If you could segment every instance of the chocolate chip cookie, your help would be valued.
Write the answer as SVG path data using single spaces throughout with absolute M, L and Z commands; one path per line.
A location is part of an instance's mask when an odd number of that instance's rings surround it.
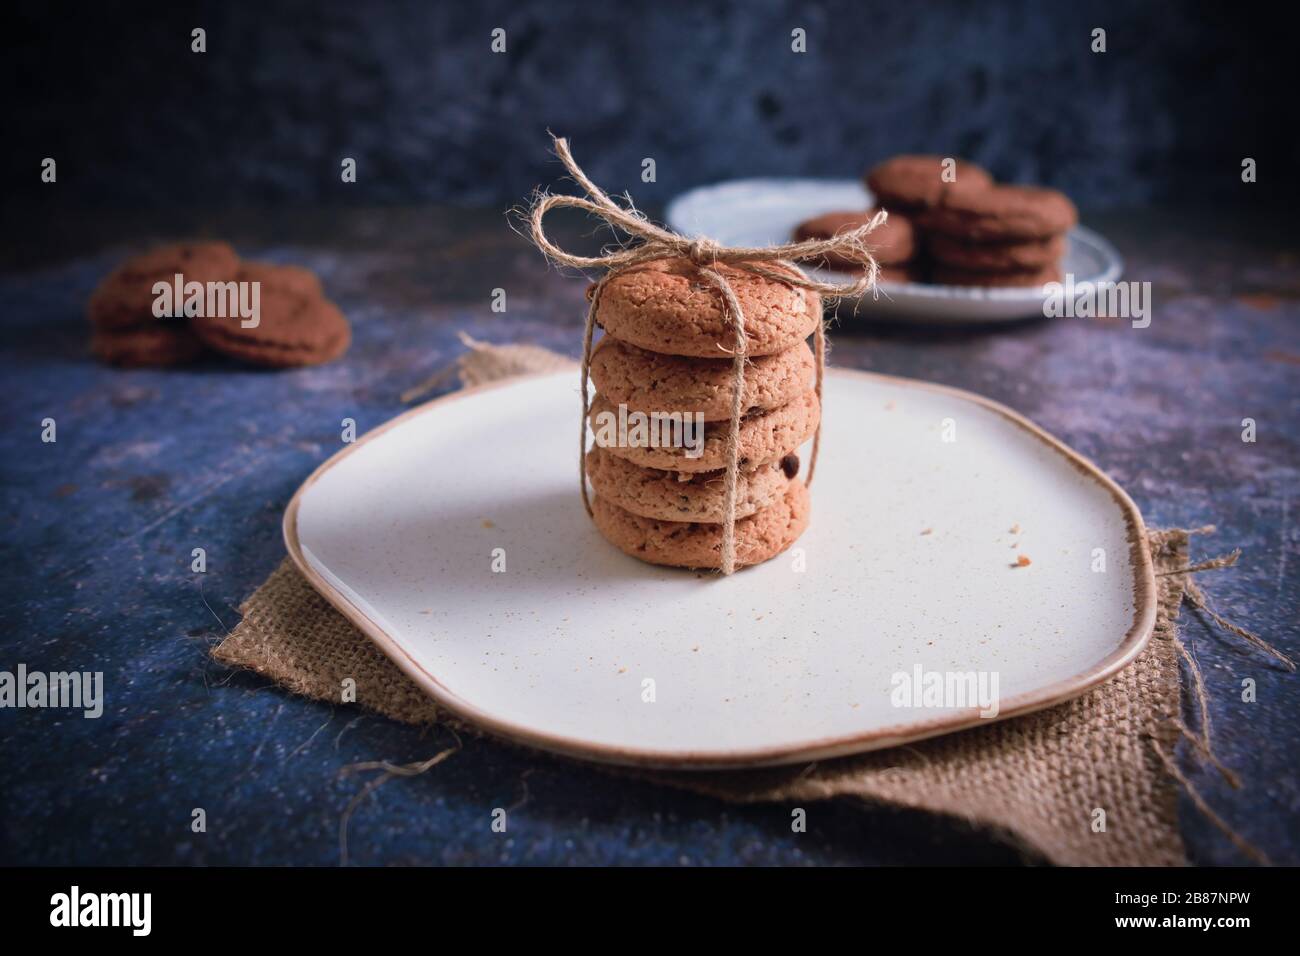
M 606 335 L 592 352 L 590 370 L 597 391 L 613 405 L 624 404 L 630 409 L 646 412 L 700 412 L 707 422 L 731 418 L 733 368 L 731 359 L 711 359 L 657 354 Z M 791 348 L 775 354 L 755 357 L 746 364 L 741 410 L 746 414 L 782 406 L 812 388 L 815 374 L 814 354 L 807 344 L 801 341 Z
M 597 495 L 592 503 L 596 526 L 605 538 L 628 555 L 654 564 L 689 568 L 716 569 L 722 567 L 722 524 L 663 520 L 636 515 Z M 806 529 L 810 515 L 810 500 L 805 486 L 797 479 L 790 481 L 780 501 L 735 522 L 735 554 L 737 567 L 756 564 L 768 560 L 788 548 Z
M 685 446 L 637 447 L 620 443 L 624 437 L 618 434 L 619 410 L 606 398 L 598 394 L 593 400 L 589 416 L 597 444 L 619 457 L 643 467 L 694 474 L 727 468 L 726 443 L 730 425 L 729 421 L 705 422 L 702 443 L 696 445 L 700 455 L 691 458 L 694 449 Z M 816 394 L 810 391 L 783 406 L 745 416 L 740 423 L 738 442 L 739 468 L 751 471 L 761 465 L 775 461 L 796 450 L 813 436 L 820 419 L 820 407 Z M 634 437 L 629 426 L 627 438 Z
M 725 471 L 687 474 L 640 467 L 601 448 L 593 448 L 587 454 L 587 475 L 597 495 L 603 499 L 635 515 L 663 520 L 720 523 L 725 519 Z M 799 468 L 798 457 L 792 454 L 778 461 L 765 464 L 751 471 L 738 473 L 735 504 L 737 518 L 746 517 L 779 501 Z

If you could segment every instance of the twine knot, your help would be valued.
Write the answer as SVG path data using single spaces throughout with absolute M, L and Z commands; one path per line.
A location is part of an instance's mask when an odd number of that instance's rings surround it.
M 687 247 L 686 256 L 696 267 L 707 267 L 716 264 L 720 246 L 715 242 L 705 237 L 700 237 L 690 242 Z
M 718 347 L 733 357 L 732 398 L 726 453 L 725 495 L 721 568 L 725 576 L 735 571 L 735 534 L 740 426 L 747 346 L 743 310 L 728 280 L 716 267 L 722 263 L 764 279 L 815 292 L 831 299 L 860 295 L 875 287 L 880 270 L 864 239 L 886 221 L 887 214 L 880 210 L 867 224 L 829 238 L 761 247 L 727 247 L 707 237 L 688 238 L 653 223 L 630 203 L 619 205 L 590 180 L 573 159 L 566 139 L 552 136 L 555 153 L 587 197 L 536 193 L 527 215 L 530 239 L 545 255 L 559 265 L 608 270 L 590 291 L 581 365 L 582 420 L 579 465 L 581 494 L 588 516 L 594 516 L 587 489 L 586 471 L 589 365 L 599 300 L 610 278 L 632 266 L 676 256 L 688 260 L 719 293 L 723 315 L 736 336 L 732 347 Z M 603 219 L 608 225 L 641 242 L 637 244 L 619 244 L 594 256 L 576 256 L 555 245 L 546 234 L 542 223 L 547 212 L 558 207 L 577 208 Z M 861 265 L 863 271 L 849 282 L 827 282 L 812 278 L 791 265 L 792 261 L 823 261 L 829 253 Z M 824 322 L 819 319 L 815 332 L 816 396 L 821 399 L 825 360 Z M 820 439 L 820 423 L 815 436 L 805 483 L 811 485 Z

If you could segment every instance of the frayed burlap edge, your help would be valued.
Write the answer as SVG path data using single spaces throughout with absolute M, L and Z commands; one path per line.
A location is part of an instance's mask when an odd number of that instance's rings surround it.
M 668 772 L 605 768 L 615 772 L 736 802 L 805 802 L 844 796 L 962 819 L 1050 862 L 1067 865 L 1178 865 L 1186 862 L 1177 822 L 1179 774 L 1171 759 L 1177 739 L 1186 729 L 1180 720 L 1179 643 L 1175 622 L 1189 583 L 1188 530 L 1150 531 L 1159 592 L 1156 631 L 1141 655 L 1110 681 L 1067 703 L 1036 713 L 902 747 L 808 765 L 750 771 Z M 410 725 L 441 724 L 476 733 L 438 708 L 373 644 L 315 591 L 287 558 L 242 605 L 243 621 L 211 652 L 215 660 L 228 666 L 253 670 L 299 695 L 339 703 L 345 678 L 355 680 L 357 705 Z M 568 360 L 537 347 L 487 346 L 464 337 L 471 350 L 456 363 L 463 384 L 478 384 L 515 374 L 572 366 Z M 393 768 L 386 765 L 385 779 L 428 767 Z

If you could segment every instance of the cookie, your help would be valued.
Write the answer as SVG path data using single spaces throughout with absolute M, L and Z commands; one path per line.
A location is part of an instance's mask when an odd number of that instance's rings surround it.
M 240 267 L 240 279 L 244 281 L 259 281 L 263 288 L 276 287 L 305 296 L 323 296 L 323 290 L 319 279 L 315 273 L 303 267 L 290 264 L 278 264 L 256 261 L 244 261 Z
M 944 157 L 927 155 L 900 155 L 878 164 L 867 173 L 866 182 L 878 205 L 892 211 L 897 210 L 905 212 L 923 210 L 937 205 L 946 194 L 955 191 L 979 191 L 993 186 L 993 179 L 987 171 L 972 162 L 956 160 L 953 171 L 955 177 L 952 183 L 944 180 Z
M 915 235 L 911 221 L 901 214 L 891 212 L 886 222 L 867 235 L 866 242 L 878 264 L 885 266 L 899 265 L 912 259 L 916 251 Z M 879 210 L 873 209 L 866 211 L 841 211 L 827 213 L 799 224 L 794 231 L 794 240 L 799 241 L 831 238 L 841 233 L 866 225 Z M 859 262 L 833 252 L 825 257 L 827 266 L 833 268 L 856 270 L 862 268 Z
M 703 414 L 706 421 L 730 419 L 732 394 L 732 360 L 665 355 L 651 352 L 606 336 L 593 351 L 590 364 L 591 376 L 598 392 L 614 405 L 625 404 L 629 409 L 648 413 L 677 411 Z M 815 379 L 814 354 L 806 343 L 801 342 L 783 352 L 753 358 L 747 363 L 741 405 L 746 413 L 780 407 L 809 390 Z
M 932 277 L 934 282 L 944 285 L 988 288 L 1005 287 L 1032 287 L 1041 286 L 1047 283 L 1061 281 L 1063 275 L 1058 265 L 1052 264 L 1036 270 L 1006 272 L 968 271 L 940 265 L 934 268 Z
M 643 467 L 694 474 L 722 469 L 727 466 L 726 444 L 730 421 L 705 422 L 701 455 L 689 458 L 690 447 L 686 444 L 673 447 L 669 443 L 671 435 L 665 422 L 658 429 L 650 428 L 651 438 L 662 437 L 661 447 L 635 447 L 617 444 L 622 440 L 636 440 L 630 420 L 626 437 L 618 434 L 619 413 L 617 407 L 598 394 L 591 405 L 590 420 L 597 444 L 619 457 Z M 815 392 L 809 391 L 784 406 L 746 416 L 740 423 L 738 442 L 739 468 L 747 470 L 778 460 L 797 449 L 815 433 L 820 417 L 820 408 Z M 697 435 L 695 448 L 700 448 Z
M 97 330 L 91 338 L 91 349 L 96 358 L 108 364 L 123 367 L 168 367 L 186 364 L 196 359 L 203 351 L 203 345 L 185 323 L 171 320 L 153 320 L 148 324 L 141 324 L 127 329 L 109 331 Z
M 592 448 L 587 455 L 587 477 L 599 497 L 635 515 L 663 520 L 721 523 L 725 516 L 725 471 L 678 477 L 679 473 L 641 467 L 618 457 L 601 448 Z M 735 504 L 737 518 L 742 518 L 773 505 L 781 499 L 789 483 L 798 473 L 800 459 L 792 454 L 738 475 Z
M 928 238 L 927 247 L 933 259 L 944 265 L 968 271 L 1008 272 L 1037 270 L 1058 262 L 1065 251 L 1065 237 L 1061 234 L 1044 239 L 1002 242 L 974 242 L 935 233 Z
M 595 524 L 603 536 L 626 554 L 654 564 L 689 568 L 716 569 L 721 567 L 723 526 L 719 524 L 660 520 L 635 515 L 598 496 L 592 502 Z M 735 554 L 737 566 L 753 565 L 770 559 L 788 548 L 806 529 L 810 515 L 810 495 L 798 479 L 790 482 L 779 502 L 735 522 Z
M 608 279 L 597 306 L 596 321 L 610 335 L 622 341 L 657 353 L 712 358 L 728 357 L 734 350 L 735 334 L 730 322 L 725 318 L 721 293 L 699 274 L 695 267 L 685 259 L 673 258 L 638 265 Z M 819 294 L 755 275 L 729 265 L 719 265 L 719 271 L 729 282 L 744 313 L 748 356 L 770 355 L 792 347 L 811 335 L 822 318 L 822 303 Z M 766 262 L 768 270 L 798 276 L 793 267 Z
M 127 329 L 156 319 L 153 308 L 156 297 L 153 287 L 158 280 L 173 283 L 176 274 L 182 275 L 184 282 L 225 282 L 234 279 L 240 265 L 238 257 L 230 246 L 223 242 L 207 241 L 194 241 L 164 245 L 128 259 L 106 277 L 92 293 L 87 308 L 90 321 L 99 330 Z
M 1077 223 L 1077 210 L 1067 196 L 1059 191 L 1040 187 L 1002 185 L 979 191 L 954 191 L 946 194 L 940 204 L 918 217 L 918 223 L 925 230 L 969 241 L 991 241 L 1020 242 L 1046 239 L 1064 233 Z
M 906 283 L 923 281 L 924 271 L 920 263 L 913 262 L 901 265 L 880 267 L 877 281 L 882 282 Z M 849 270 L 836 270 L 851 274 L 859 274 L 863 271 L 860 268 Z
M 295 367 L 327 363 L 341 356 L 351 344 L 350 324 L 333 303 L 319 295 L 304 295 L 299 291 L 300 275 L 267 273 L 267 269 L 284 268 L 261 265 L 252 270 L 239 272 L 236 281 L 258 281 L 260 298 L 259 324 L 245 329 L 238 317 L 192 317 L 189 321 L 195 333 L 206 345 L 224 354 L 255 364 L 276 367 Z

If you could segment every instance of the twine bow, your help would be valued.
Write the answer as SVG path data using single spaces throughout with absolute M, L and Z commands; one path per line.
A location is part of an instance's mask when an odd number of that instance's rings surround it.
M 557 265 L 607 270 L 592 290 L 585 327 L 581 368 L 582 419 L 579 467 L 582 499 L 589 517 L 593 515 L 587 489 L 586 469 L 589 369 L 593 334 L 601 295 L 610 278 L 630 268 L 656 260 L 680 258 L 690 261 L 699 273 L 721 295 L 724 317 L 735 332 L 732 348 L 718 344 L 719 351 L 732 355 L 732 397 L 726 449 L 725 495 L 721 571 L 727 576 L 735 570 L 735 504 L 738 476 L 738 443 L 747 348 L 744 312 L 727 278 L 717 267 L 723 264 L 772 281 L 817 293 L 832 299 L 862 294 L 875 286 L 880 269 L 865 242 L 865 237 L 886 221 L 887 213 L 878 211 L 867 224 L 829 238 L 761 247 L 727 247 L 707 238 L 689 238 L 654 224 L 628 201 L 625 209 L 592 182 L 571 156 L 567 139 L 552 136 L 555 153 L 587 197 L 536 193 L 527 215 L 531 241 Z M 546 235 L 542 223 L 547 212 L 559 207 L 574 207 L 604 220 L 611 227 L 642 241 L 634 245 L 617 244 L 594 256 L 576 256 L 556 246 Z M 830 254 L 862 264 L 863 272 L 849 283 L 823 282 L 803 274 L 792 262 L 823 259 Z M 821 401 L 825 361 L 824 321 L 819 318 L 815 333 L 816 395 Z M 806 483 L 811 484 L 819 448 L 821 428 L 818 422 Z M 773 269 L 768 264 L 783 265 L 791 271 Z

